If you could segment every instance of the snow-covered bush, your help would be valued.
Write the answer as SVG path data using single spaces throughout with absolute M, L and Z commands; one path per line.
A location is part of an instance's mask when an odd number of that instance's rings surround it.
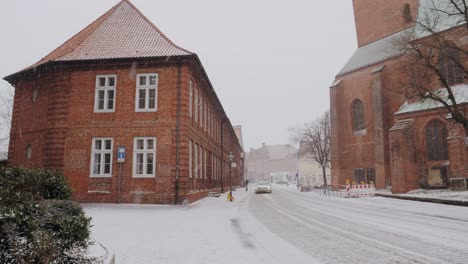
M 0 173 L 0 259 L 5 263 L 83 263 L 87 261 L 80 257 L 80 253 L 89 245 L 90 219 L 86 217 L 80 205 L 69 200 L 71 192 L 63 175 L 57 172 L 41 170 L 33 170 L 18 168 L 1 168 Z

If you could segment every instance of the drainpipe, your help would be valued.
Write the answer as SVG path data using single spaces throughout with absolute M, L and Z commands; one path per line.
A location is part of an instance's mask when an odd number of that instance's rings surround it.
M 177 91 L 177 112 L 176 139 L 176 169 L 175 190 L 175 200 L 174 202 L 176 206 L 179 202 L 179 181 L 180 149 L 180 126 L 181 104 L 181 65 L 179 62 L 178 68 L 178 72 Z
M 224 176 L 224 133 L 223 131 L 224 123 L 229 120 L 226 116 L 221 123 L 221 161 L 222 159 L 221 166 L 221 193 L 224 193 L 224 184 L 223 180 Z

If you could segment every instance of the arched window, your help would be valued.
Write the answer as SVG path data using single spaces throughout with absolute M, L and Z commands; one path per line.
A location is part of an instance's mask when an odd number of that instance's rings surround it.
M 446 46 L 441 48 L 438 61 L 438 67 L 442 76 L 445 80 L 448 85 L 451 86 L 463 83 L 464 79 L 464 75 L 462 66 L 462 61 L 460 58 L 460 50 L 454 47 Z
M 353 131 L 357 131 L 366 129 L 366 123 L 365 119 L 363 103 L 359 100 L 357 99 L 353 101 L 352 106 L 352 119 Z
M 448 160 L 447 141 L 447 129 L 444 123 L 438 120 L 432 120 L 427 126 L 425 130 L 426 146 L 427 150 L 427 154 L 428 160 Z

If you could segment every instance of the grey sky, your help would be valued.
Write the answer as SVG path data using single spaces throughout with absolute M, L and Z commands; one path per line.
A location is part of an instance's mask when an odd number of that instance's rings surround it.
M 325 111 L 329 106 L 329 87 L 337 73 L 356 49 L 356 42 L 352 4 L 351 0 L 320 1 L 316 0 L 243 0 L 231 1 L 209 0 L 131 0 L 135 5 L 170 38 L 178 45 L 197 53 L 202 61 L 232 123 L 242 125 L 246 151 L 265 142 L 269 144 L 288 143 L 289 135 L 288 128 L 302 124 Z M 120 0 L 81 0 L 77 1 L 61 0 L 16 0 L 3 2 L 0 11 L 0 77 L 4 77 L 36 62 L 86 26 Z M 6 83 L 2 80 L 0 86 L 1 92 L 5 91 Z

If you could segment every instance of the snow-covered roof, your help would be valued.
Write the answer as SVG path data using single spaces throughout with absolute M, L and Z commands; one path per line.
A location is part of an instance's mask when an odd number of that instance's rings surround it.
M 438 108 L 443 107 L 441 103 L 428 98 L 427 98 L 418 102 L 412 103 L 407 102 L 401 106 L 399 110 L 394 114 L 401 114 L 419 111 Z M 468 84 L 462 84 L 460 85 L 454 86 L 451 88 L 453 92 L 455 99 L 458 104 L 463 104 L 468 103 Z M 438 96 L 445 99 L 448 104 L 451 105 L 453 104 L 448 100 L 448 94 L 447 89 L 443 88 L 437 91 Z
M 439 32 L 456 26 L 464 23 L 465 21 L 463 15 L 458 15 L 458 12 L 453 5 L 450 0 L 420 0 L 419 8 L 418 13 L 418 22 L 416 26 L 415 35 L 416 39 L 430 35 L 429 31 L 425 30 L 421 25 L 427 25 L 433 27 L 432 30 Z M 437 10 L 443 10 L 446 12 L 435 11 Z M 452 15 L 448 15 L 448 13 Z
M 338 74 L 338 76 L 363 68 L 370 66 L 401 55 L 402 51 L 401 47 L 397 45 L 398 41 L 408 35 L 412 34 L 414 30 L 414 27 L 411 27 L 404 30 L 371 43 L 367 45 L 363 46 L 356 50 L 351 58 L 341 70 Z
M 448 15 L 436 10 L 443 10 L 452 13 L 456 13 L 453 4 L 450 3 L 450 0 L 420 0 L 417 22 L 414 26 L 401 31 L 361 47 L 357 50 L 355 52 L 351 58 L 337 75 L 340 76 L 384 61 L 402 55 L 402 51 L 400 43 L 406 38 L 418 39 L 429 35 L 428 31 L 423 29 L 422 25 L 430 25 L 434 31 L 439 32 L 459 25 L 465 22 L 463 16 L 459 15 Z
M 107 12 L 38 62 L 24 70 L 36 67 L 51 61 L 74 61 L 129 58 L 142 58 L 192 55 L 193 53 L 177 46 L 166 36 L 148 19 L 132 4 L 127 0 L 123 0 Z
M 239 124 L 238 126 L 233 126 L 234 131 L 237 137 L 242 149 L 244 149 L 243 141 L 242 128 Z

